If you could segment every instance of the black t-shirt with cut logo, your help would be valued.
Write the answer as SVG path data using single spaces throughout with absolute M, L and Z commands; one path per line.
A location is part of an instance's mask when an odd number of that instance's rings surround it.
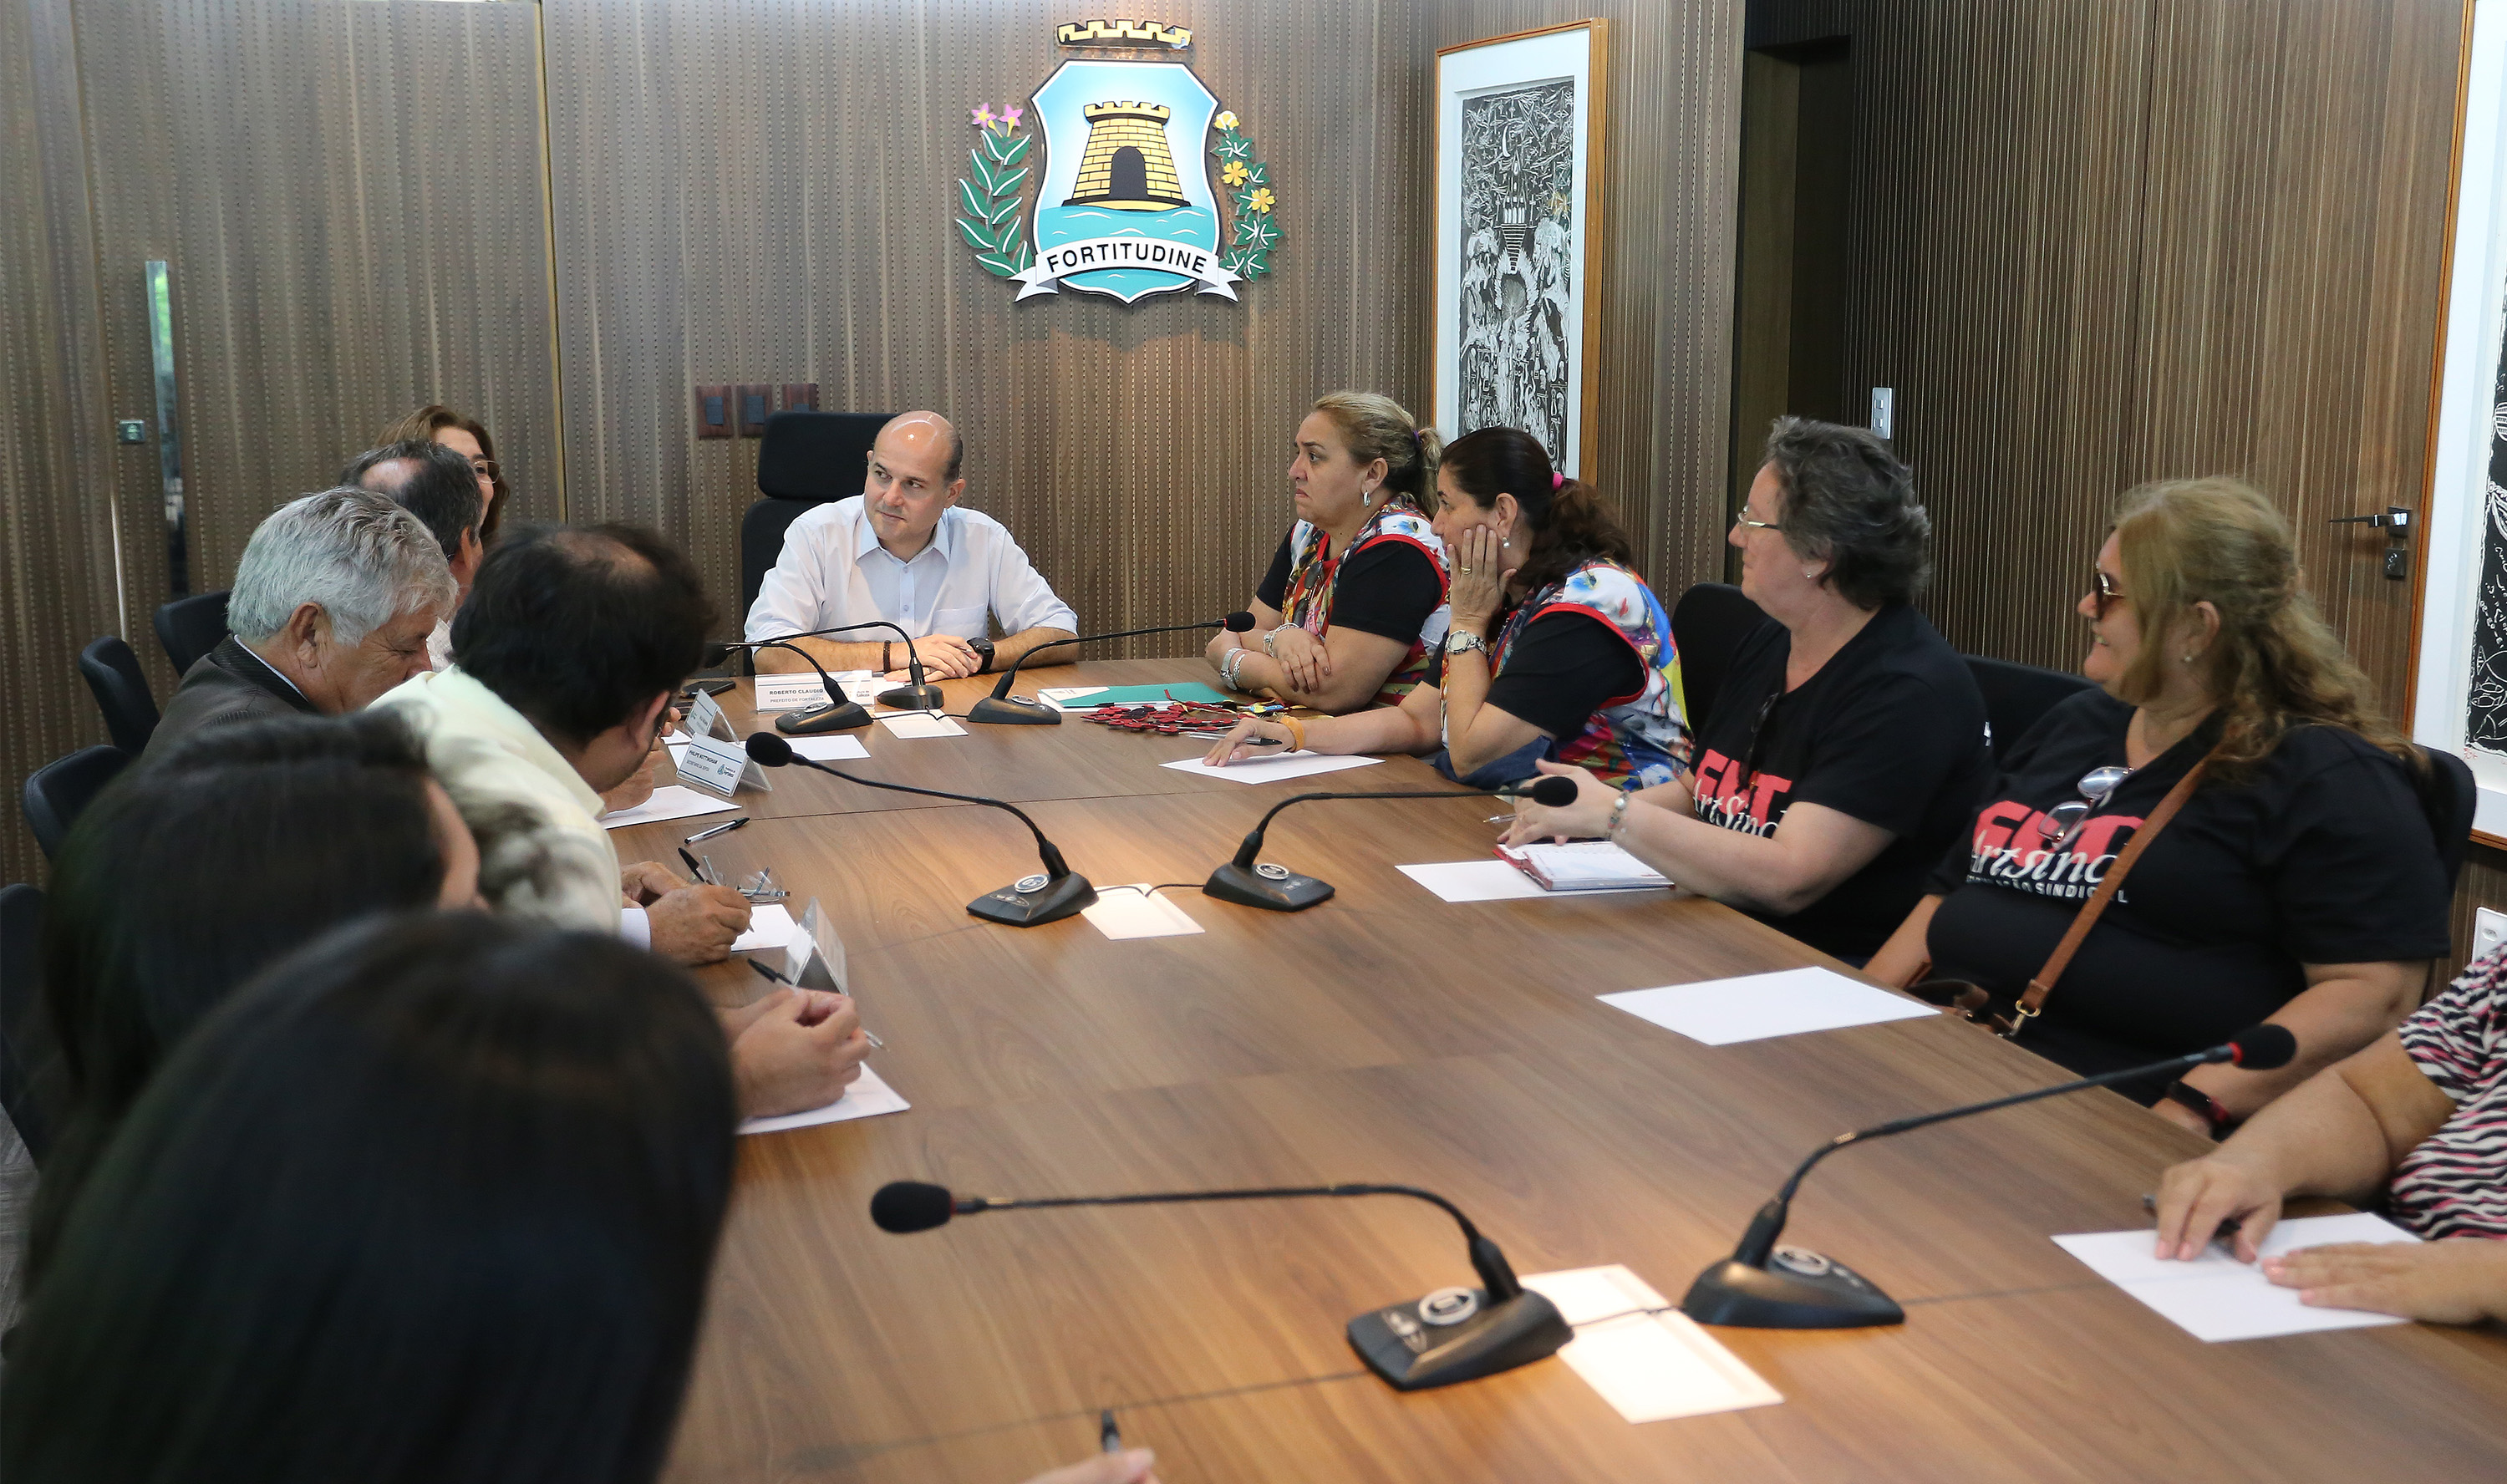
M 2291 730 L 2273 754 L 2234 786 L 2205 779 L 2146 850 L 2018 1042 L 2086 1075 L 2214 1046 L 2271 1014 L 2307 988 L 2302 965 L 2427 959 L 2450 953 L 2448 883 L 2410 774 L 2398 759 L 2346 729 L 2309 725 Z M 1943 857 L 1927 890 L 1946 893 L 1928 933 L 1934 977 L 1970 980 L 2008 999 L 2026 988 L 2139 825 L 2218 739 L 2215 721 L 2129 775 L 2058 852 L 2048 850 L 2045 812 L 2082 796 L 2078 782 L 2096 768 L 2126 765 L 2125 738 L 2133 708 L 2094 689 L 2061 702 L 2014 746 L 1964 839 Z
M 1787 918 L 1752 913 L 1801 941 L 1859 964 L 1882 944 L 1919 899 L 1927 872 L 1964 832 L 1990 768 L 1984 705 L 1968 666 L 1922 615 L 1903 603 L 1884 606 L 1809 679 L 1788 693 L 1784 688 L 1791 634 L 1773 619 L 1763 622 L 1739 643 L 1711 716 L 1697 734 L 1692 783 L 1695 814 L 1709 824 L 1772 837 L 1794 803 L 1815 803 L 1890 831 L 1894 838 L 1873 859 L 1816 902 Z

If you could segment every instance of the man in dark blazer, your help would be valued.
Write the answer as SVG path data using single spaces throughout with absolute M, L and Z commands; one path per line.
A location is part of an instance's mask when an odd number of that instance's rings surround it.
M 427 636 L 454 602 L 454 584 L 435 539 L 422 523 L 384 494 L 340 487 L 294 500 L 267 518 L 249 541 L 236 574 L 229 605 L 230 635 L 190 670 L 169 702 L 141 760 L 169 751 L 186 735 L 236 720 L 295 713 L 342 714 L 361 707 L 406 679 L 429 670 Z

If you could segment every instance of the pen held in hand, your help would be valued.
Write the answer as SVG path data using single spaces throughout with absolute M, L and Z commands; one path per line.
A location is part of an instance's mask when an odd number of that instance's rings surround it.
M 1101 1410 L 1101 1452 L 1106 1453 L 1115 1453 L 1122 1450 L 1123 1443 L 1112 1410 L 1108 1408 Z
M 781 972 L 762 960 L 754 958 L 745 959 L 752 969 L 772 982 L 792 987 L 794 982 Z M 886 1050 L 886 1043 L 874 1032 L 862 1027 L 862 1034 L 874 1049 Z

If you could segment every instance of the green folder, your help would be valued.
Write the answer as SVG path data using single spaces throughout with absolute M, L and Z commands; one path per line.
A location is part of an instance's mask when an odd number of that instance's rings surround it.
M 1230 697 L 1216 689 L 1198 682 L 1171 683 L 1111 687 L 1094 694 L 1073 698 L 1065 705 L 1082 709 L 1110 705 L 1137 705 L 1169 700 L 1206 704 L 1229 703 Z

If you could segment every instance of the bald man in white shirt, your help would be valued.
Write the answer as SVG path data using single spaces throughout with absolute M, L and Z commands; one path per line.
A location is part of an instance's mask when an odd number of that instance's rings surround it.
M 794 521 L 746 618 L 745 636 L 752 642 L 870 620 L 887 620 L 904 629 L 931 678 L 953 678 L 1007 667 L 1033 647 L 1076 635 L 1076 620 L 999 522 L 961 506 L 963 441 L 945 417 L 925 411 L 902 414 L 883 427 L 869 455 L 863 494 L 817 507 Z M 794 639 L 826 669 L 904 671 L 907 646 L 891 637 Z M 806 670 L 807 663 L 787 650 L 757 651 L 756 669 L 769 672 Z M 988 615 L 1002 634 L 988 639 Z

